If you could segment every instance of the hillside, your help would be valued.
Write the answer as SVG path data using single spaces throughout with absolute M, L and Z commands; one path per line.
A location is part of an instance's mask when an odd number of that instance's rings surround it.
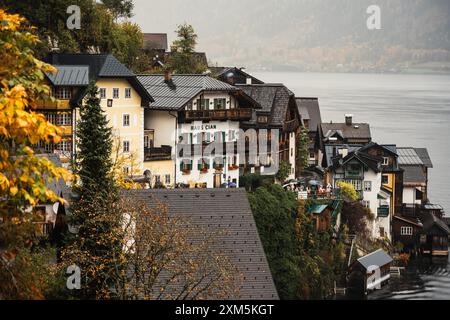
M 370 0 L 274 0 L 270 1 L 252 0 L 198 0 L 192 1 L 168 0 L 164 3 L 152 4 L 151 11 L 160 13 L 148 20 L 148 12 L 140 9 L 146 6 L 145 1 L 137 0 L 134 20 L 141 24 L 143 30 L 150 32 L 166 31 L 170 35 L 176 24 L 185 21 L 194 25 L 200 37 L 199 48 L 208 52 L 208 57 L 214 62 L 225 65 L 231 64 L 242 65 L 255 69 L 266 69 L 316 71 L 419 71 L 450 72 L 450 0 L 376 0 L 381 9 L 382 30 L 369 31 L 366 26 L 366 8 L 375 2 Z

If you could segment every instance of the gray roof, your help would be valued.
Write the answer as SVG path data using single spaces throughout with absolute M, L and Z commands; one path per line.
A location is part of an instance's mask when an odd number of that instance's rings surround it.
M 356 260 L 366 269 L 367 269 L 372 266 L 376 266 L 381 267 L 393 261 L 392 257 L 382 249 L 373 252 L 365 256 L 358 259 Z
M 423 229 L 426 233 L 427 232 L 434 226 L 436 226 L 446 233 L 450 235 L 450 231 L 449 227 L 446 222 L 445 222 L 437 217 L 433 214 L 429 212 L 424 212 L 421 216 L 421 220 L 423 224 Z
M 427 178 L 425 174 L 421 165 L 400 165 L 400 169 L 401 168 L 404 170 L 403 183 L 418 184 L 423 184 L 427 182 Z
M 318 98 L 314 98 L 296 97 L 296 101 L 299 112 L 303 119 L 309 119 L 309 130 L 313 132 L 317 131 L 319 126 L 322 122 Z
M 245 190 L 241 189 L 168 189 L 166 190 L 142 190 L 126 191 L 126 195 L 145 201 L 150 207 L 154 208 L 158 206 L 158 201 L 168 206 L 169 215 L 189 218 L 189 222 L 206 230 L 217 231 L 226 231 L 221 235 L 219 251 L 230 252 L 229 257 L 232 262 L 239 270 L 245 278 L 241 285 L 240 294 L 236 299 L 278 299 L 278 295 L 272 278 L 263 247 L 261 243 Z
M 263 109 L 260 111 L 270 112 L 270 119 L 269 124 L 273 126 L 282 126 L 289 106 L 290 99 L 294 98 L 294 94 L 286 87 L 282 84 L 255 84 L 251 85 L 235 85 L 241 89 L 249 96 L 260 104 Z M 254 116 L 251 122 L 256 122 L 256 114 L 254 111 Z
M 154 75 L 140 75 L 137 77 L 139 81 L 153 98 L 155 101 L 150 104 L 150 109 L 161 110 L 178 110 L 185 106 L 192 99 L 202 92 L 207 91 L 215 92 L 216 91 L 221 91 L 234 92 L 239 90 L 235 87 L 206 75 L 172 75 L 172 83 L 166 83 L 164 80 L 164 75 Z
M 78 92 L 73 99 L 77 104 L 85 96 L 88 82 L 95 81 L 100 77 L 111 78 L 126 78 L 132 86 L 139 94 L 142 99 L 142 106 L 147 106 L 153 99 L 137 80 L 135 74 L 111 54 L 92 54 L 52 53 L 45 59 L 46 62 L 56 66 L 63 67 L 61 66 L 88 68 L 87 81 L 85 81 L 84 88 L 78 91 Z M 62 83 L 68 83 L 73 81 L 73 74 L 66 71 L 58 81 Z M 45 74 L 51 81 L 52 74 Z
M 89 83 L 89 66 L 82 66 L 60 65 L 54 65 L 58 72 L 52 73 L 45 73 L 54 86 L 87 86 Z
M 398 147 L 397 150 L 399 157 L 398 159 L 399 165 L 422 165 L 428 168 L 432 168 L 433 166 L 429 155 L 427 149 L 423 148 L 403 147 Z
M 324 138 L 327 138 L 332 136 L 336 133 L 340 135 L 344 139 L 371 139 L 371 135 L 370 128 L 369 124 L 365 123 L 353 123 L 352 125 L 348 125 L 345 123 L 322 123 L 321 128 Z

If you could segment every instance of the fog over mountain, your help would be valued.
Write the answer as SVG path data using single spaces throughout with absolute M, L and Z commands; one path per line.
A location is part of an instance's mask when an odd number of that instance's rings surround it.
M 133 20 L 139 24 L 144 32 L 164 32 L 169 34 L 169 39 L 173 39 L 176 25 L 185 22 L 192 24 L 199 35 L 198 51 L 206 51 L 211 62 L 221 65 L 232 65 L 245 66 L 252 69 L 296 70 L 307 71 L 389 71 L 450 72 L 450 0 L 187 0 L 167 0 L 159 2 L 142 0 L 136 0 Z M 365 11 L 373 3 L 381 8 L 381 30 L 368 30 L 366 21 L 369 16 Z

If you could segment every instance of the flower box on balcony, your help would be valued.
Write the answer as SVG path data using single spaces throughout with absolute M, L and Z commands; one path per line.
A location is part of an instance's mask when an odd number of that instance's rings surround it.
M 183 175 L 189 175 L 191 172 L 191 170 L 185 169 L 182 170 Z
M 199 171 L 203 174 L 206 174 L 208 172 L 208 168 L 204 167 L 206 168 L 203 168 Z
M 239 166 L 235 165 L 232 165 L 227 168 L 231 171 L 239 169 Z
M 222 172 L 223 170 L 223 166 L 219 165 L 215 166 L 214 165 L 214 169 L 218 172 Z

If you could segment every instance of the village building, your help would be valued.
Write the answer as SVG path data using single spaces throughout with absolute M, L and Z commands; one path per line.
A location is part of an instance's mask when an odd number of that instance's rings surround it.
M 384 250 L 380 249 L 375 251 L 356 260 L 350 265 L 348 273 L 348 280 L 349 288 L 353 291 L 367 294 L 368 292 L 379 289 L 390 280 L 390 269 L 393 259 Z
M 429 256 L 435 261 L 442 260 L 446 263 L 448 259 L 449 251 L 448 247 L 449 243 L 450 230 L 447 224 L 441 219 L 436 216 L 432 213 L 427 211 L 421 212 L 420 219 L 423 224 L 423 231 L 420 240 L 420 244 L 421 254 Z
M 322 162 L 323 154 L 321 150 L 318 141 L 318 137 L 320 126 L 322 122 L 318 98 L 297 97 L 296 100 L 297 105 L 300 116 L 301 117 L 303 126 L 307 129 L 310 141 L 309 149 L 309 157 L 308 162 L 310 166 L 319 166 Z
M 43 102 L 38 105 L 38 110 L 44 114 L 50 122 L 61 125 L 63 129 L 63 141 L 56 146 L 44 145 L 44 151 L 50 153 L 57 153 L 61 155 L 61 160 L 68 163 L 76 154 L 76 123 L 80 115 L 79 109 L 83 104 L 89 83 L 93 82 L 97 86 L 102 108 L 105 112 L 108 121 L 113 130 L 114 143 L 118 144 L 119 156 L 132 156 L 139 170 L 143 169 L 143 160 L 144 156 L 143 143 L 144 110 L 153 100 L 137 79 L 136 75 L 123 65 L 112 54 L 76 54 L 52 53 L 48 58 L 47 62 L 52 64 L 57 69 L 57 73 L 48 73 L 46 76 L 52 88 L 56 102 Z M 129 171 L 131 169 L 127 167 L 123 170 Z
M 423 148 L 402 147 L 397 149 L 399 156 L 399 166 L 404 170 L 403 193 L 404 212 L 406 215 L 410 211 L 414 211 L 427 201 L 428 197 L 428 169 L 434 168 L 429 155 L 427 149 Z
M 216 189 L 212 190 L 198 189 L 174 189 L 154 190 L 144 190 L 126 191 L 126 195 L 137 201 L 143 201 L 151 208 L 158 208 L 159 203 L 166 205 L 170 216 L 183 217 L 189 225 L 210 232 L 211 236 L 220 235 L 216 243 L 210 248 L 218 253 L 226 254 L 229 259 L 238 270 L 238 274 L 242 275 L 239 285 L 240 289 L 237 296 L 228 297 L 232 300 L 277 300 L 278 296 L 266 257 L 257 229 L 245 189 Z M 156 284 L 155 291 L 159 293 L 159 288 Z M 181 282 L 175 285 L 183 286 Z M 191 259 L 197 259 L 194 255 Z
M 339 183 L 343 182 L 351 184 L 359 195 L 359 199 L 365 207 L 369 208 L 375 218 L 370 227 L 373 238 L 382 238 L 391 239 L 391 223 L 393 212 L 391 209 L 391 202 L 392 192 L 385 188 L 383 184 L 382 171 L 382 167 L 383 161 L 382 157 L 374 156 L 370 155 L 363 150 L 361 146 L 335 145 L 327 145 L 325 148 L 324 163 L 326 164 L 324 182 L 326 184 L 331 184 L 332 188 L 339 188 Z
M 340 144 L 359 145 L 363 145 L 367 144 L 372 141 L 371 133 L 369 124 L 365 123 L 353 123 L 353 115 L 349 114 L 345 114 L 345 123 L 322 123 L 319 129 L 318 142 L 323 153 L 324 151 L 324 146 L 328 144 Z
M 397 149 L 396 145 L 392 144 L 378 144 L 374 142 L 370 142 L 359 149 L 360 152 L 364 152 L 375 157 L 382 158 L 381 168 L 382 174 L 382 188 L 390 193 L 389 214 L 393 215 L 401 211 L 403 200 L 403 169 L 399 168 Z
M 246 94 L 256 101 L 262 108 L 253 110 L 251 118 L 242 122 L 241 126 L 245 129 L 253 129 L 258 132 L 265 130 L 278 131 L 278 154 L 276 155 L 270 152 L 266 155 L 270 159 L 278 161 L 279 164 L 284 163 L 289 164 L 290 168 L 288 179 L 295 179 L 297 171 L 297 151 L 296 136 L 300 129 L 301 121 L 294 95 L 289 89 L 282 84 L 256 84 L 252 85 L 235 85 Z M 264 166 L 253 166 L 249 165 L 244 168 L 244 173 L 264 173 Z M 264 151 L 258 150 L 259 157 L 264 156 Z
M 137 78 L 155 100 L 145 112 L 144 131 L 145 151 L 144 168 L 150 170 L 154 179 L 153 183 L 162 182 L 165 186 L 172 187 L 181 184 L 191 187 L 219 188 L 225 184 L 239 185 L 240 167 L 243 162 L 237 149 L 240 128 L 242 122 L 251 119 L 254 109 L 260 108 L 259 104 L 247 95 L 240 89 L 205 75 L 172 75 L 168 73 L 164 75 L 142 75 Z M 220 145 L 222 150 L 211 149 L 211 147 Z M 208 147 L 211 152 L 206 152 Z

